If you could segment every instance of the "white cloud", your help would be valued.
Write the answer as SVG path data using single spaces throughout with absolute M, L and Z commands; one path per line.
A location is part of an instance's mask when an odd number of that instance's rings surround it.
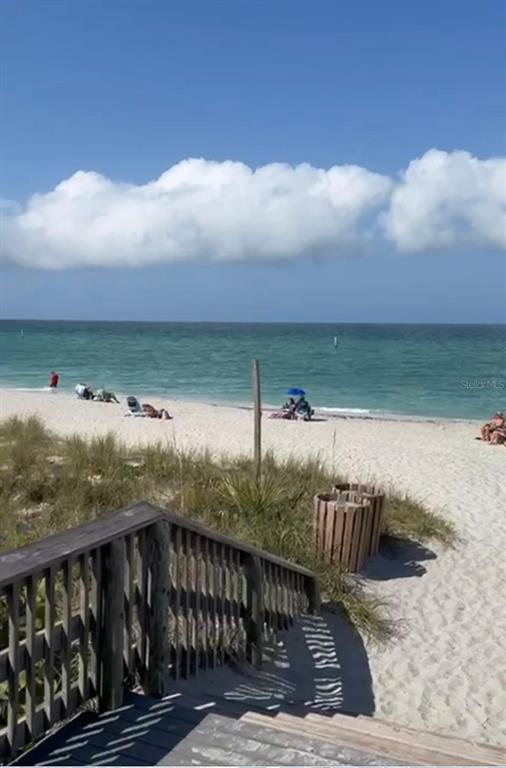
M 411 251 L 426 250 L 432 248 L 446 248 L 465 244 L 506 248 L 506 160 L 502 158 L 481 160 L 464 151 L 449 153 L 432 149 L 422 157 L 411 162 L 393 192 L 389 208 L 382 218 L 386 234 L 400 250 Z
M 155 180 L 142 186 L 115 182 L 95 172 L 78 172 L 46 194 L 34 195 L 25 206 L 1 204 L 0 257 L 9 262 L 32 267 L 59 269 L 81 266 L 141 266 L 151 264 L 195 261 L 288 260 L 315 254 L 338 256 L 375 245 L 385 237 L 403 251 L 462 244 L 504 245 L 506 160 L 479 160 L 464 152 L 449 153 L 432 150 L 411 163 L 398 182 L 357 166 L 335 166 L 325 171 L 305 164 L 294 167 L 275 163 L 253 170 L 240 162 L 213 162 L 191 158 L 172 167 Z

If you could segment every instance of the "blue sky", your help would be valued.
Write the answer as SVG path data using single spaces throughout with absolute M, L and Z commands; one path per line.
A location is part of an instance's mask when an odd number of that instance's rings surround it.
M 0 264 L 0 316 L 9 317 L 112 319 L 505 322 L 505 255 L 498 245 L 497 189 L 502 170 L 469 160 L 505 157 L 506 6 L 494 0 L 439 2 L 221 1 L 122 1 L 5 0 L 0 6 L 1 91 L 0 198 L 25 206 L 33 194 L 45 195 L 81 169 L 107 178 L 107 199 L 101 182 L 90 220 L 81 221 L 83 184 L 93 177 L 77 178 L 53 215 L 67 227 L 56 242 L 54 217 L 27 237 L 15 211 L 3 227 L 6 256 Z M 243 171 L 233 170 L 232 195 L 209 200 L 207 187 L 175 225 L 137 223 L 145 234 L 134 242 L 124 239 L 130 223 L 107 211 L 126 210 L 122 182 L 137 190 L 186 158 L 240 162 L 253 169 L 274 163 L 307 164 L 314 169 L 356 165 L 365 171 L 364 185 L 382 187 L 353 209 L 353 223 L 328 220 L 328 208 L 309 211 L 305 229 L 295 236 L 285 228 L 299 220 L 314 179 L 302 183 L 288 172 L 286 225 L 269 244 L 272 191 L 252 189 L 249 176 L 244 183 L 257 206 L 246 223 L 233 202 L 243 194 Z M 441 149 L 445 188 L 463 186 L 476 177 L 496 190 L 479 202 L 442 199 L 421 218 L 419 209 L 442 193 L 439 175 L 419 204 L 419 179 L 435 166 L 425 159 L 408 193 L 401 190 L 393 211 L 387 186 L 399 184 L 401 171 L 433 148 Z M 458 231 L 451 246 L 442 240 L 447 222 L 432 221 L 443 207 L 450 207 Z M 187 169 L 200 185 L 207 165 Z M 149 222 L 166 217 L 164 207 L 149 212 Z M 99 217 L 109 217 L 106 230 L 96 226 Z M 69 209 L 68 198 L 79 194 L 78 203 Z M 471 241 L 461 234 L 469 229 L 477 232 Z M 170 254 L 163 252 L 169 239 L 175 243 Z M 483 216 L 472 219 L 479 203 Z

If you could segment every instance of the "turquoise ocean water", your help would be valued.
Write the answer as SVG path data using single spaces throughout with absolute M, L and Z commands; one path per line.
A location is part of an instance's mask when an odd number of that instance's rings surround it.
M 384 414 L 481 419 L 497 408 L 506 409 L 506 326 L 394 325 L 173 323 L 28 321 L 0 321 L 0 387 L 35 389 L 45 388 L 52 367 L 60 373 L 62 390 L 71 390 L 79 380 L 94 388 L 106 387 L 123 394 L 160 395 L 211 402 L 247 404 L 251 402 L 250 359 L 259 358 L 261 366 L 263 402 L 276 405 L 283 401 L 286 386 L 304 387 L 315 407 L 329 409 L 328 414 L 348 411 L 379 416 Z

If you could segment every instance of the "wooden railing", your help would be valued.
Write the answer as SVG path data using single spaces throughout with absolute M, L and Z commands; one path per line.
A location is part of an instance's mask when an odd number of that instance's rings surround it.
M 88 701 L 96 698 L 101 712 L 121 706 L 124 688 L 140 684 L 149 695 L 163 696 L 167 691 L 170 679 L 186 678 L 221 664 L 231 657 L 261 664 L 263 639 L 289 626 L 297 614 L 319 611 L 319 591 L 313 573 L 227 536 L 216 533 L 188 519 L 142 502 L 92 522 L 0 556 L 0 702 L 3 706 L 0 724 L 0 760 L 8 759 Z

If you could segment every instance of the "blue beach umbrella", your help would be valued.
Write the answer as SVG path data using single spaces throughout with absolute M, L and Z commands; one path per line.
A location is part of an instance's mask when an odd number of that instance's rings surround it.
M 303 396 L 306 394 L 304 390 L 300 388 L 290 388 L 288 389 L 287 389 L 285 394 L 289 395 L 290 396 Z

